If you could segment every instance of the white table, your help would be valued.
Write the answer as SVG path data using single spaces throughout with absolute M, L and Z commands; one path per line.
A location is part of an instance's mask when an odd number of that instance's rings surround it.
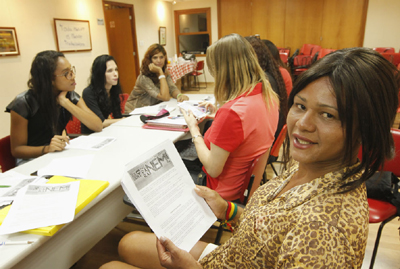
M 4 236 L 0 236 L 0 240 L 34 240 L 35 244 L 27 245 L 14 245 L 0 247 L 0 268 L 38 268 L 42 269 L 51 268 L 69 268 L 76 262 L 121 221 L 131 211 L 131 207 L 124 204 L 122 200 L 124 193 L 120 185 L 125 164 L 166 139 L 170 139 L 175 142 L 184 136 L 185 132 L 180 132 L 143 129 L 137 121 L 141 121 L 138 116 L 133 116 L 120 121 L 121 125 L 115 124 L 105 128 L 102 132 L 91 134 L 95 136 L 108 136 L 117 138 L 116 141 L 99 151 L 91 151 L 68 149 L 61 152 L 47 154 L 13 169 L 17 172 L 28 175 L 47 165 L 53 158 L 77 156 L 92 153 L 96 154 L 89 172 L 87 178 L 91 179 L 106 180 L 111 184 L 76 216 L 73 222 L 66 225 L 54 235 L 50 237 L 20 233 Z M 199 100 L 209 95 L 190 95 L 190 99 Z M 176 104 L 176 99 L 167 102 L 171 105 Z

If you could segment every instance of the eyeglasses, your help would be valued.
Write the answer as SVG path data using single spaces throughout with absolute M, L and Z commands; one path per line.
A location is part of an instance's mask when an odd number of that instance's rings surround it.
M 72 79 L 75 74 L 76 76 L 76 70 L 74 66 L 72 66 L 70 70 L 60 75 L 56 75 L 56 77 L 64 76 L 66 79 L 70 80 Z

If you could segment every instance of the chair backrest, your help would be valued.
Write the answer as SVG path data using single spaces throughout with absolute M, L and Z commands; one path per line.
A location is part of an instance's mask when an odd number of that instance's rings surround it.
M 200 61 L 198 61 L 196 67 L 196 71 L 200 71 L 203 70 L 204 66 L 204 60 Z
M 395 51 L 396 50 L 392 47 L 377 47 L 372 49 L 380 53 L 394 53 Z
M 81 134 L 81 122 L 74 116 L 73 115 L 73 119 L 69 121 L 67 125 L 66 126 L 66 130 L 68 134 Z
M 311 55 L 312 57 L 316 55 L 315 54 L 321 50 L 321 46 L 317 45 L 313 45 L 313 47 L 311 49 Z
M 121 109 L 121 113 L 124 114 L 125 112 L 125 105 L 127 100 L 129 96 L 130 95 L 126 93 L 122 93 L 121 95 L 120 93 L 120 98 L 121 102 L 120 103 Z
M 274 142 L 273 147 L 272 145 L 270 155 L 276 157 L 280 156 L 279 155 L 279 152 L 282 145 L 286 137 L 287 131 L 287 125 L 285 124 L 282 128 L 278 136 Z
M 249 170 L 246 175 L 246 178 L 244 182 L 241 194 L 240 200 L 243 205 L 247 205 L 247 202 L 256 190 L 260 185 L 265 171 L 267 162 L 269 155 L 270 150 L 269 150 L 263 154 L 255 159 L 254 160 Z
M 282 62 L 286 64 L 288 61 L 288 53 L 281 53 L 280 51 L 279 56 L 280 54 L 280 60 L 281 58 Z
M 391 131 L 394 140 L 395 148 L 395 155 L 393 159 L 391 160 L 386 161 L 384 167 L 383 166 L 383 171 L 388 171 L 392 172 L 395 176 L 400 177 L 400 130 L 392 128 Z M 362 149 L 361 146 L 358 155 L 358 157 L 361 161 L 362 157 Z
M 400 64 L 400 53 L 393 53 L 392 56 L 392 63 L 396 66 Z
M 322 58 L 328 54 L 335 51 L 335 49 L 322 49 L 319 51 L 318 58 L 316 59 L 320 59 Z
M 314 45 L 312 44 L 303 44 L 302 48 L 300 50 L 300 55 L 311 55 L 312 49 Z
M 395 176 L 400 177 L 400 130 L 398 129 L 394 129 L 394 127 L 391 131 L 394 140 L 395 146 L 395 155 L 393 159 L 386 162 L 385 163 L 383 170 L 386 171 L 391 171 Z
M 10 136 L 7 136 L 1 139 L 0 140 L 0 168 L 1 172 L 5 172 L 10 169 L 14 168 L 16 163 L 14 162 L 16 161 L 14 157 L 12 156 L 11 151 Z

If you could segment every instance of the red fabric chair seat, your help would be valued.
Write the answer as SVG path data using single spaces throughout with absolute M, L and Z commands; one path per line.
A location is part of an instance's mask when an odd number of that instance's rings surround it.
M 0 172 L 6 172 L 6 171 L 15 167 L 15 158 L 12 156 L 11 151 L 10 141 L 10 137 L 9 135 L 1 139 L 0 140 Z
M 396 215 L 397 210 L 395 206 L 387 202 L 368 198 L 369 210 L 369 223 L 379 223 L 391 217 L 392 216 Z

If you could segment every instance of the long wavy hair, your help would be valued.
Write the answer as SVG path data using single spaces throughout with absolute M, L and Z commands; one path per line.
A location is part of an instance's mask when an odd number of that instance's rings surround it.
M 91 87 L 94 93 L 98 103 L 103 116 L 107 119 L 111 112 L 114 118 L 121 118 L 122 116 L 120 102 L 121 104 L 120 95 L 122 91 L 119 81 L 117 85 L 112 86 L 110 91 L 110 95 L 109 97 L 105 88 L 105 75 L 107 68 L 107 61 L 113 61 L 117 64 L 115 60 L 112 56 L 108 55 L 99 55 L 93 62 L 91 70 L 90 83 L 89 87 Z
M 253 48 L 257 56 L 259 64 L 264 71 L 272 75 L 276 82 L 278 87 L 275 91 L 278 95 L 280 100 L 280 114 L 279 125 L 278 129 L 280 130 L 286 122 L 286 117 L 288 112 L 287 99 L 288 99 L 285 84 L 278 65 L 274 60 L 270 52 L 263 42 L 259 39 L 255 37 L 245 37 L 250 44 Z
M 282 67 L 289 71 L 289 70 L 288 66 L 284 64 L 281 58 L 280 59 L 279 51 L 275 44 L 269 40 L 261 40 L 267 47 L 276 63 L 278 64 L 278 66 Z
M 250 93 L 258 83 L 262 82 L 262 93 L 267 106 L 269 109 L 270 100 L 274 100 L 279 105 L 279 99 L 271 87 L 266 77 L 265 73 L 259 65 L 255 52 L 249 43 L 241 36 L 237 34 L 231 34 L 221 38 L 207 49 L 206 61 L 210 73 L 215 79 L 215 87 L 214 92 L 217 104 L 222 105 L 226 102 L 232 100 L 247 91 Z
M 167 54 L 164 48 L 164 47 L 159 44 L 155 43 L 156 44 L 153 44 L 148 48 L 142 61 L 141 68 L 141 73 L 146 76 L 150 78 L 153 82 L 155 84 L 159 83 L 158 75 L 150 71 L 148 66 L 152 63 L 152 57 L 156 54 L 160 53 L 160 52 L 164 55 L 165 59 L 165 62 L 163 67 L 162 68 L 164 74 L 167 66 Z
M 32 63 L 30 73 L 30 78 L 27 83 L 29 89 L 33 94 L 38 102 L 44 118 L 48 122 L 53 133 L 53 135 L 60 134 L 58 129 L 59 107 L 57 100 L 57 93 L 52 85 L 55 78 L 54 74 L 57 67 L 59 57 L 65 57 L 63 53 L 50 50 L 40 52 L 36 55 Z M 65 115 L 68 119 L 72 117 L 68 111 L 65 111 Z
M 325 77 L 329 79 L 332 90 L 336 97 L 339 116 L 345 135 L 345 143 L 342 162 L 342 166 L 350 166 L 361 143 L 362 151 L 362 159 L 360 164 L 353 169 L 348 169 L 344 176 L 343 181 L 357 173 L 361 173 L 360 179 L 342 185 L 342 193 L 355 189 L 383 167 L 385 160 L 393 158 L 394 142 L 390 130 L 395 118 L 398 105 L 398 95 L 400 84 L 399 72 L 396 67 L 375 51 L 365 48 L 351 48 L 336 51 L 316 62 L 313 66 L 298 77 L 288 100 L 289 107 L 293 106 L 295 96 L 311 83 Z M 290 159 L 290 143 L 286 143 L 284 151 L 284 157 L 286 165 Z

